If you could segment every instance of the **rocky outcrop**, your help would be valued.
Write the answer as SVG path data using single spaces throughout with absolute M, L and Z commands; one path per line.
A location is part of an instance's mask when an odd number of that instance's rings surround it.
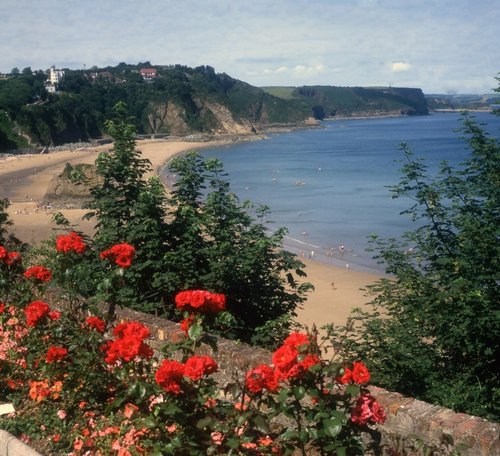
M 90 188 L 96 185 L 100 180 L 97 175 L 95 166 L 91 164 L 82 164 L 72 165 L 68 162 L 63 172 L 59 175 L 53 177 L 49 184 L 44 200 L 47 201 L 62 203 L 71 202 L 71 203 L 82 202 L 88 199 L 90 195 Z M 74 177 L 77 172 L 84 179 L 79 179 L 80 182 L 76 183 Z

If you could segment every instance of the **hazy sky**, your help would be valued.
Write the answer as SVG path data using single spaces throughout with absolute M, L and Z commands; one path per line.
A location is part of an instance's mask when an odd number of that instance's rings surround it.
M 218 72 L 223 72 L 254 85 L 309 85 L 316 84 L 354 86 L 386 85 L 422 88 L 425 93 L 485 93 L 498 86 L 494 78 L 500 71 L 500 0 L 140 0 L 0 0 L 0 72 L 8 72 L 13 68 L 47 69 L 51 66 L 75 69 L 149 61 L 153 64 L 184 64 L 189 66 L 210 65 Z

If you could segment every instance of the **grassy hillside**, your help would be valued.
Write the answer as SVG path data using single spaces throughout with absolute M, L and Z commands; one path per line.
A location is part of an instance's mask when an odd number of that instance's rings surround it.
M 500 104 L 500 96 L 499 92 L 494 94 L 430 94 L 425 96 L 430 109 L 452 109 L 465 110 L 486 109 L 490 109 L 492 106 Z
M 308 106 L 316 118 L 330 117 L 338 115 L 345 116 L 397 114 L 406 115 L 423 115 L 428 114 L 428 108 L 424 95 L 420 89 L 383 87 L 366 87 L 312 86 L 295 87 L 264 87 L 265 92 L 299 103 L 303 106 Z

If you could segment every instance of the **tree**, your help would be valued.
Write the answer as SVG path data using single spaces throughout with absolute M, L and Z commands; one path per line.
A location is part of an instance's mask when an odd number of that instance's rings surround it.
M 393 278 L 380 280 L 369 288 L 374 299 L 371 303 L 372 313 L 358 312 L 350 323 L 357 321 L 361 326 L 351 328 L 351 340 L 346 347 L 352 356 L 363 358 L 376 374 L 375 382 L 390 389 L 461 411 L 498 420 L 500 399 L 498 368 L 500 332 L 500 284 L 498 277 L 500 262 L 500 145 L 497 139 L 490 137 L 466 115 L 462 131 L 471 154 L 461 168 L 453 169 L 444 162 L 437 177 L 429 177 L 424 163 L 414 158 L 407 146 L 403 146 L 406 163 L 400 183 L 391 189 L 394 197 L 408 196 L 414 204 L 405 212 L 421 225 L 416 230 L 405 234 L 402 239 L 374 240 L 380 253 L 378 257 L 385 262 Z
M 125 104 L 120 102 L 114 108 L 114 119 L 106 123 L 107 129 L 114 141 L 112 153 L 101 153 L 96 160 L 96 170 L 101 182 L 91 188 L 92 199 L 86 207 L 93 210 L 87 214 L 87 218 L 95 217 L 97 221 L 94 240 L 97 248 L 102 251 L 115 244 L 126 242 L 134 246 L 136 250 L 136 260 L 131 268 L 127 270 L 129 286 L 120 290 L 120 302 L 127 302 L 127 306 L 147 312 L 158 312 L 161 308 L 161 293 L 152 285 L 159 274 L 163 272 L 162 257 L 165 250 L 164 244 L 168 238 L 168 228 L 165 218 L 165 190 L 156 176 L 146 181 L 143 175 L 151 169 L 150 161 L 140 157 L 140 153 L 136 148 L 134 125 L 130 124 Z
M 227 307 L 233 319 L 228 325 L 233 337 L 269 346 L 277 343 L 290 327 L 290 320 L 296 309 L 304 300 L 310 284 L 299 284 L 294 275 L 305 276 L 302 263 L 292 254 L 281 249 L 281 243 L 286 230 L 282 228 L 270 233 L 263 221 L 269 210 L 265 207 L 254 208 L 250 202 L 241 203 L 231 191 L 220 161 L 215 159 L 204 160 L 195 152 L 176 158 L 170 165 L 171 172 L 177 174 L 178 178 L 171 195 L 171 250 L 165 255 L 165 263 L 168 267 L 167 282 L 172 294 L 180 289 L 193 288 L 202 288 L 227 295 Z M 254 210 L 259 222 L 250 214 Z

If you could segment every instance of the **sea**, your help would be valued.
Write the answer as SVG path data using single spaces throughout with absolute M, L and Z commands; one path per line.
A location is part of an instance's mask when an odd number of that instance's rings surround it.
M 330 120 L 323 121 L 320 128 L 302 130 L 270 135 L 267 140 L 242 143 L 200 151 L 204 157 L 215 157 L 221 161 L 228 176 L 232 191 L 241 199 L 268 206 L 271 212 L 266 221 L 270 230 L 286 226 L 288 233 L 284 240 L 284 247 L 302 257 L 355 270 L 381 274 L 386 268 L 373 259 L 373 252 L 369 252 L 369 238 L 372 233 L 384 238 L 399 237 L 405 232 L 416 227 L 410 216 L 400 214 L 413 204 L 407 197 L 392 199 L 389 187 L 399 183 L 404 157 L 400 144 L 406 143 L 416 156 L 424 159 L 430 175 L 435 175 L 443 159 L 456 168 L 470 155 L 459 130 L 464 124 L 460 113 L 434 113 L 427 116 L 396 117 Z M 500 138 L 500 118 L 488 112 L 476 112 L 469 115 L 491 135 Z

